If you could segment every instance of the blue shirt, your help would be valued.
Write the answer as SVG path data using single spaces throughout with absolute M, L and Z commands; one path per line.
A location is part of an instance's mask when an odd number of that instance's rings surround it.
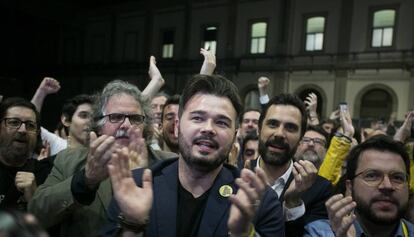
M 322 219 L 321 220 L 317 220 L 307 224 L 304 228 L 305 230 L 304 237 L 335 237 L 335 236 L 330 226 L 329 221 L 330 220 Z M 392 236 L 395 237 L 414 237 L 414 224 L 406 220 L 403 220 L 407 228 L 408 232 L 408 236 L 404 236 L 403 229 L 401 223 L 396 231 Z M 356 222 L 355 220 L 354 225 L 356 232 L 356 236 L 361 237 L 369 236 L 363 232 L 363 231 L 360 225 L 357 221 Z

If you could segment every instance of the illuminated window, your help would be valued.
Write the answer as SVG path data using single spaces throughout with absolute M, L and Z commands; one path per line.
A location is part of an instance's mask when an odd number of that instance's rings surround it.
M 387 47 L 392 46 L 393 42 L 393 35 L 395 20 L 395 10 L 391 10 L 387 9 L 389 10 L 384 10 L 376 11 L 373 16 L 372 42 L 371 45 L 373 47 Z
M 216 54 L 217 42 L 217 31 L 218 31 L 217 27 L 213 26 L 209 26 L 209 27 L 204 28 L 203 37 L 203 48 L 210 50 L 213 54 Z
M 174 31 L 172 30 L 168 30 L 163 32 L 162 45 L 162 58 L 171 58 L 173 57 L 174 49 Z
M 325 26 L 325 17 L 312 17 L 307 19 L 306 24 L 306 45 L 305 47 L 306 51 L 319 51 L 323 49 L 324 32 Z
M 256 54 L 265 53 L 266 45 L 267 24 L 268 23 L 262 22 L 256 22 L 258 23 L 253 23 L 251 26 L 251 36 L 250 53 L 252 54 Z

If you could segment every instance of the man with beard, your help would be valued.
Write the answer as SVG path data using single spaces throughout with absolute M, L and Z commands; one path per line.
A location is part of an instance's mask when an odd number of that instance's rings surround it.
M 239 119 L 240 124 L 239 126 L 237 139 L 234 145 L 235 152 L 233 158 L 231 154 L 229 158 L 231 164 L 234 161 L 238 168 L 242 169 L 245 165 L 245 161 L 243 158 L 243 148 L 244 144 L 243 143 L 246 136 L 250 135 L 258 135 L 258 123 L 260 115 L 260 110 L 252 108 L 249 108 L 244 110 Z
M 259 158 L 251 163 L 251 167 L 261 167 L 265 171 L 272 187 L 283 204 L 285 217 L 286 231 L 286 236 L 302 236 L 304 225 L 316 219 L 327 218 L 326 209 L 324 205 L 325 201 L 331 196 L 333 189 L 329 181 L 317 175 L 317 169 L 310 161 L 302 160 L 295 162 L 292 160 L 298 146 L 300 140 L 306 130 L 307 120 L 305 106 L 303 102 L 296 96 L 291 94 L 281 94 L 271 99 L 262 112 L 259 122 L 260 135 L 259 136 Z
M 179 152 L 178 141 L 178 130 L 177 132 L 178 125 L 179 95 L 174 95 L 168 99 L 164 106 L 162 116 L 162 127 L 163 141 L 163 145 L 162 150 L 177 153 Z
M 179 112 L 179 133 L 178 137 L 180 154 L 180 158 L 167 160 L 147 170 L 135 170 L 132 175 L 128 168 L 128 153 L 127 148 L 114 154 L 109 168 L 115 199 L 110 208 L 110 224 L 104 229 L 104 236 L 120 236 L 145 231 L 145 236 L 230 236 L 248 236 L 285 236 L 281 208 L 275 193 L 266 186 L 266 178 L 262 169 L 258 168 L 255 173 L 246 169 L 241 171 L 224 163 L 235 139 L 238 114 L 242 107 L 237 88 L 231 81 L 219 76 L 196 75 L 186 84 L 180 101 Z
M 54 167 L 43 185 L 38 188 L 29 204 L 29 211 L 36 215 L 43 226 L 48 228 L 57 224 L 61 225 L 60 236 L 76 237 L 91 236 L 96 236 L 100 228 L 107 220 L 107 208 L 112 197 L 111 183 L 108 178 L 107 164 L 110 160 L 113 152 L 124 147 L 130 147 L 129 161 L 131 168 L 145 167 L 154 163 L 158 160 L 177 157 L 174 153 L 157 152 L 146 146 L 145 139 L 151 136 L 151 127 L 150 108 L 146 101 L 142 100 L 141 93 L 136 86 L 122 81 L 116 80 L 107 84 L 100 95 L 96 97 L 93 109 L 92 122 L 92 128 L 94 132 L 90 133 L 89 147 L 79 147 L 72 149 L 67 149 L 59 153 L 54 162 Z
M 32 197 L 36 189 L 46 178 L 52 166 L 48 161 L 38 161 L 31 158 L 33 154 L 39 134 L 40 128 L 40 118 L 35 106 L 25 99 L 24 98 L 9 98 L 3 101 L 0 105 L 0 181 L 0 209 L 7 208 L 17 209 L 25 211 L 28 202 Z
M 409 237 L 414 236 L 414 225 L 402 218 L 407 209 L 407 205 L 409 197 L 409 189 L 408 185 L 409 177 L 409 157 L 402 145 L 388 137 L 384 136 L 378 136 L 368 140 L 352 149 L 349 155 L 346 176 L 346 198 L 341 193 L 330 198 L 326 203 L 330 220 L 318 220 L 306 226 L 307 236 L 330 236 L 334 237 L 357 236 L 372 236 L 379 237 L 400 236 Z
M 313 163 L 318 170 L 323 161 L 327 150 L 327 139 L 328 135 L 321 127 L 317 126 L 309 125 L 305 133 L 300 142 L 295 155 L 295 161 L 303 160 L 307 160 Z

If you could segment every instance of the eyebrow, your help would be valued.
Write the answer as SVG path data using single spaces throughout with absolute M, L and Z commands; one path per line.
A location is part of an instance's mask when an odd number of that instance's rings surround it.
M 217 119 L 224 119 L 230 121 L 228 122 L 232 122 L 232 118 L 231 120 L 228 116 L 220 114 L 214 117 L 217 117 Z M 206 115 L 208 113 L 205 111 L 200 110 L 196 110 L 189 113 L 192 114 Z

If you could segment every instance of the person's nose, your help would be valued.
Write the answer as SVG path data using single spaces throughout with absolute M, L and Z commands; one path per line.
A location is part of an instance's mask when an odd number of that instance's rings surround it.
M 201 133 L 206 134 L 213 135 L 215 134 L 214 125 L 214 121 L 211 119 L 207 119 L 209 120 L 206 120 L 201 129 Z
M 22 123 L 18 129 L 17 131 L 20 132 L 27 132 L 26 125 L 25 123 Z
M 388 175 L 384 174 L 384 176 L 380 184 L 379 185 L 379 189 L 393 189 L 394 187 Z
M 120 126 L 120 128 L 127 128 L 127 129 L 131 127 L 132 125 L 132 124 L 129 119 L 129 117 L 125 117 L 125 118 L 124 120 Z

